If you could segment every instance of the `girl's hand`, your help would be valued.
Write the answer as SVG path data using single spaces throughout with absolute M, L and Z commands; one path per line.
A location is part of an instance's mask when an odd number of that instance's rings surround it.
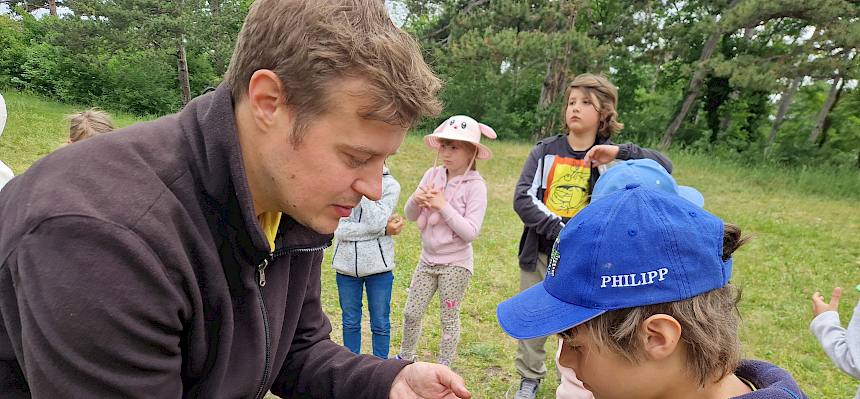
M 813 313 L 814 317 L 816 317 L 820 314 L 827 311 L 834 311 L 838 310 L 838 306 L 840 298 L 842 294 L 842 287 L 836 287 L 832 292 L 830 301 L 829 303 L 825 302 L 823 297 L 820 292 L 816 291 L 812 297 Z
M 433 189 L 429 194 L 428 203 L 429 207 L 434 208 L 432 209 L 440 210 L 445 207 L 447 203 L 443 192 L 439 190 Z
M 424 187 L 419 186 L 415 193 L 413 195 L 413 200 L 415 204 L 422 208 L 429 208 L 428 202 L 429 198 L 428 189 Z

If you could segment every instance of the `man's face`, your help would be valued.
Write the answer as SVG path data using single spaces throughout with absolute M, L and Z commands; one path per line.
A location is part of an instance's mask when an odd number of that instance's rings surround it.
M 381 187 L 383 163 L 388 156 L 396 152 L 405 137 L 407 128 L 360 117 L 359 110 L 366 104 L 363 96 L 366 83 L 360 80 L 344 80 L 335 84 L 328 94 L 328 110 L 308 121 L 300 142 L 294 145 L 287 135 L 279 135 L 281 139 L 272 141 L 269 149 L 261 149 L 263 174 L 271 186 L 266 189 L 274 206 L 307 227 L 324 234 L 334 233 L 340 218 L 348 216 L 363 196 L 376 201 L 381 197 Z M 288 112 L 280 113 L 278 124 L 284 131 L 293 132 L 293 119 L 287 116 Z

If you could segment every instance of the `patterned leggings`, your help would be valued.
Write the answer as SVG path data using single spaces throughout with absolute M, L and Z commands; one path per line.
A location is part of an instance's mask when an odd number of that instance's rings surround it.
M 437 290 L 439 291 L 442 334 L 437 362 L 441 364 L 449 365 L 456 355 L 456 350 L 460 337 L 460 306 L 470 279 L 471 273 L 463 267 L 444 264 L 428 264 L 420 261 L 413 275 L 404 311 L 404 329 L 400 352 L 400 358 L 414 360 L 417 344 L 421 334 L 422 320 L 430 301 Z

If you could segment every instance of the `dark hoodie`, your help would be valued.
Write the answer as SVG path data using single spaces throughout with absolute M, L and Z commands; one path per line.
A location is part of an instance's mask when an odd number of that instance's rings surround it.
M 256 220 L 241 158 L 229 86 L 222 85 L 217 91 L 193 100 L 181 113 L 131 127 L 58 150 L 37 163 L 1 191 L 0 204 L 0 397 L 149 397 L 262 398 L 269 389 L 278 396 L 300 398 L 386 398 L 395 375 L 408 363 L 354 355 L 328 338 L 331 328 L 320 304 L 320 263 L 331 236 L 317 234 L 287 217 L 282 218 L 273 254 Z
M 523 222 L 524 226 L 519 245 L 518 255 L 520 269 L 530 272 L 535 271 L 539 253 L 548 254 L 560 231 L 569 218 L 559 216 L 547 207 L 544 198 L 545 194 L 552 184 L 550 176 L 554 174 L 556 163 L 565 164 L 572 160 L 582 160 L 588 151 L 574 151 L 567 141 L 567 135 L 557 135 L 540 140 L 531 151 L 523 166 L 520 177 L 515 188 L 513 199 L 513 208 Z M 661 164 L 671 174 L 673 165 L 668 158 L 659 152 L 628 143 L 618 145 L 619 149 L 616 159 L 620 160 L 650 158 Z M 589 195 L 600 174 L 599 168 L 591 168 L 586 188 L 581 186 Z M 598 136 L 594 145 L 613 144 L 608 138 Z
M 735 376 L 750 382 L 756 387 L 756 390 L 750 393 L 736 397 L 739 399 L 808 399 L 788 372 L 772 364 L 766 362 L 753 360 L 743 360 L 735 372 Z

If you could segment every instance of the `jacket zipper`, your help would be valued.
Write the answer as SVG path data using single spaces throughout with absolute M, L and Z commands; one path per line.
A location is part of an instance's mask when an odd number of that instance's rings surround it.
M 355 274 L 356 278 L 362 277 L 359 275 L 358 266 L 358 257 L 357 242 L 354 242 L 354 253 L 355 263 L 354 261 Z
M 385 259 L 383 250 L 381 246 L 381 242 L 379 238 L 377 238 L 377 243 L 379 248 L 380 254 L 380 256 L 384 265 L 387 270 L 389 268 Z
M 266 284 L 265 269 L 274 259 L 292 252 L 307 253 L 323 250 L 329 246 L 330 242 L 318 247 L 296 248 L 282 248 L 277 250 L 265 258 L 257 267 L 258 293 L 264 325 L 265 345 L 265 364 L 263 376 L 257 391 L 255 395 L 255 399 L 262 399 L 266 392 L 265 386 L 271 372 L 271 336 L 267 310 L 265 306 L 262 289 Z

